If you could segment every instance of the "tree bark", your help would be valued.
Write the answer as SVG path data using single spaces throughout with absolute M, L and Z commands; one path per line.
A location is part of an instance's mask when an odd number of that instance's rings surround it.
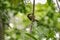
M 4 31 L 2 21 L 0 17 L 0 40 L 4 40 Z
M 0 40 L 4 40 L 4 31 L 3 24 L 2 17 L 2 13 L 0 9 Z

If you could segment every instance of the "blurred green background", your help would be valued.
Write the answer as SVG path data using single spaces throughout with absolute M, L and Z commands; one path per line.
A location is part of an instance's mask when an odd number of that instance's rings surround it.
M 30 40 L 28 39 L 32 38 L 32 40 L 59 40 L 60 26 L 60 15 L 58 5 L 55 4 L 58 4 L 53 1 L 55 0 L 44 0 L 46 1 L 42 0 L 44 1 L 40 0 L 37 2 L 37 0 L 36 0 L 35 9 L 35 14 L 34 12 L 35 18 L 40 22 L 34 22 L 32 30 L 32 34 L 30 34 L 29 29 L 30 31 L 30 27 L 31 21 L 27 18 L 27 14 L 31 13 L 33 9 L 32 6 L 33 8 L 32 0 L 0 0 L 0 27 L 3 27 L 1 28 L 0 29 L 1 30 L 0 33 L 1 35 L 0 36 L 1 37 L 3 37 L 3 36 L 1 36 L 2 34 L 3 33 L 4 33 L 4 38 L 4 40 Z M 5 31 L 3 32 L 2 32 L 3 29 Z M 60 2 L 60 0 L 57 1 Z M 41 1 L 43 2 L 38 2 Z M 0 38 L 1 39 L 2 40 L 2 38 Z

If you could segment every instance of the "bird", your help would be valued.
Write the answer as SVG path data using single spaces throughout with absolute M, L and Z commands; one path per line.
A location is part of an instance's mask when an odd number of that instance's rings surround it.
M 30 21 L 32 21 L 33 16 L 31 15 L 33 14 L 28 14 L 27 16 Z M 35 15 L 34 18 L 33 23 L 34 21 L 39 22 L 37 21 L 39 20 L 35 19 Z

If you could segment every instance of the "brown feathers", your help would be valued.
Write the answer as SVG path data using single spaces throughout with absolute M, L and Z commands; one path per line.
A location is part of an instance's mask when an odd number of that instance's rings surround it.
M 32 14 L 28 14 L 27 17 L 30 18 L 28 19 L 32 21 Z M 35 19 L 35 18 L 34 16 L 34 21 L 39 21 Z

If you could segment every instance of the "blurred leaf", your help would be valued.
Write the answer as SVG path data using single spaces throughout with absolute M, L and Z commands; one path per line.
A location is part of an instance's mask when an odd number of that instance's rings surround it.
M 26 12 L 28 13 L 32 12 L 32 4 L 30 3 L 26 4 L 25 3 Z
M 47 0 L 48 5 L 50 6 L 52 10 L 56 10 L 55 9 L 54 5 L 53 0 Z
M 37 40 L 32 34 L 24 33 L 35 40 Z
M 50 32 L 49 35 L 48 35 L 46 40 L 48 40 L 50 38 L 54 38 L 54 32 Z
M 12 2 L 12 6 L 14 7 L 18 6 L 19 0 L 11 0 Z
M 47 0 L 48 5 L 50 6 L 52 4 L 52 0 Z
M 59 1 L 60 1 L 60 0 L 59 0 Z
M 48 17 L 52 19 L 54 15 L 52 11 L 48 11 L 47 14 Z

